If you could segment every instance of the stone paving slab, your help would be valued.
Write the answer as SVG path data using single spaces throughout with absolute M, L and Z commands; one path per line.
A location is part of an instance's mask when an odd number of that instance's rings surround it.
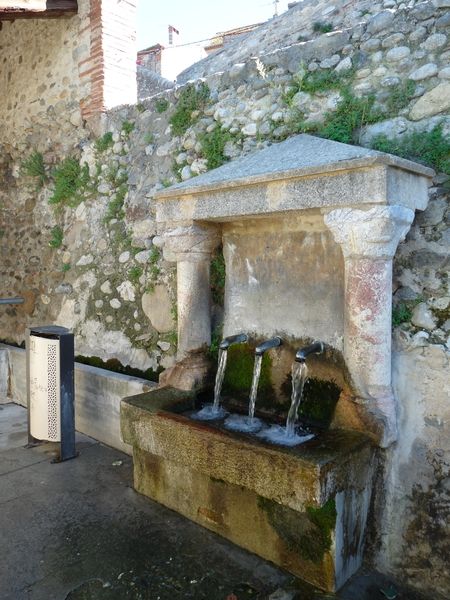
M 167 509 L 140 496 L 132 488 L 132 458 L 84 436 L 77 436 L 78 457 L 63 464 L 51 464 L 54 446 L 46 444 L 26 450 L 21 446 L 26 439 L 26 411 L 17 405 L 2 405 L 0 409 L 0 537 L 2 548 L 0 567 L 0 600 L 7 600 L 244 600 L 324 600 L 329 597 L 347 600 L 384 600 L 379 587 L 389 587 L 386 579 L 374 573 L 360 574 L 336 596 L 322 593 L 301 583 L 272 565 L 216 536 Z M 415 596 L 404 592 L 397 595 L 397 600 L 420 600 Z

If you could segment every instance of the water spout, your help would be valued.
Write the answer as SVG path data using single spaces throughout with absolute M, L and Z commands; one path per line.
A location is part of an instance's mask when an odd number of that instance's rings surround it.
M 269 349 L 280 346 L 282 343 L 282 341 L 280 337 L 276 336 L 276 337 L 270 339 L 263 342 L 259 345 L 256 347 L 255 352 L 256 356 L 261 356 Z
M 225 338 L 220 342 L 219 349 L 222 350 L 226 350 L 232 345 L 238 343 L 243 343 L 248 341 L 248 336 L 244 333 L 233 335 Z
M 305 362 L 308 355 L 313 354 L 311 353 L 320 354 L 325 351 L 325 345 L 322 341 L 318 341 L 298 350 L 295 356 L 295 361 L 300 362 Z

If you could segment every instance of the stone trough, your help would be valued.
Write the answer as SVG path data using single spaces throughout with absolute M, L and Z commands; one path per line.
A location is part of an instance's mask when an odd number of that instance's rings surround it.
M 336 590 L 361 566 L 376 446 L 387 447 L 397 439 L 396 403 L 391 384 L 391 334 L 392 260 L 398 244 L 410 228 L 416 209 L 424 210 L 428 200 L 427 188 L 433 172 L 421 165 L 378 152 L 308 136 L 300 135 L 158 193 L 157 209 L 159 240 L 167 260 L 177 261 L 178 363 L 162 375 L 159 389 L 123 400 L 121 416 L 123 439 L 134 447 L 135 489 L 326 590 Z M 329 428 L 297 448 L 281 448 L 190 419 L 184 412 L 198 402 L 195 390 L 205 386 L 208 363 L 205 352 L 211 340 L 210 264 L 212 252 L 222 243 L 226 269 L 223 334 L 230 335 L 243 331 L 256 337 L 277 335 L 294 343 L 321 338 L 330 350 L 322 362 L 312 363 L 312 376 L 339 386 L 340 393 Z M 280 372 L 273 382 L 274 407 L 288 376 L 280 353 L 273 356 L 272 372 Z

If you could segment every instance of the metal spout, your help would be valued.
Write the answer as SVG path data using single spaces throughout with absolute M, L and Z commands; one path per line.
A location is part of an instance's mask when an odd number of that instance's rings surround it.
M 295 361 L 300 362 L 305 362 L 307 356 L 313 353 L 318 354 L 322 354 L 325 350 L 325 344 L 320 341 L 312 343 L 311 345 L 305 347 L 298 350 L 295 356 Z
M 223 339 L 220 343 L 219 347 L 221 350 L 225 350 L 229 348 L 229 346 L 230 346 L 237 343 L 243 343 L 248 341 L 248 336 L 244 333 L 240 333 L 235 335 L 229 336 Z
M 255 353 L 257 356 L 261 356 L 269 349 L 280 346 L 282 342 L 281 338 L 277 336 L 277 337 L 272 338 L 263 342 L 255 348 Z

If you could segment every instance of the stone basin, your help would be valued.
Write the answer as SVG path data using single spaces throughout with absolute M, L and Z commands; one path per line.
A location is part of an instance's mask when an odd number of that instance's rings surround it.
M 194 407 L 196 393 L 165 387 L 123 400 L 120 408 L 123 440 L 133 446 L 134 460 L 134 484 L 137 491 L 177 511 L 192 520 L 269 560 L 327 591 L 335 591 L 359 568 L 362 558 L 364 533 L 371 493 L 371 483 L 375 459 L 374 450 L 368 437 L 359 432 L 338 430 L 322 432 L 314 439 L 294 448 L 275 446 L 245 434 L 229 432 L 211 423 L 194 421 L 182 413 Z

